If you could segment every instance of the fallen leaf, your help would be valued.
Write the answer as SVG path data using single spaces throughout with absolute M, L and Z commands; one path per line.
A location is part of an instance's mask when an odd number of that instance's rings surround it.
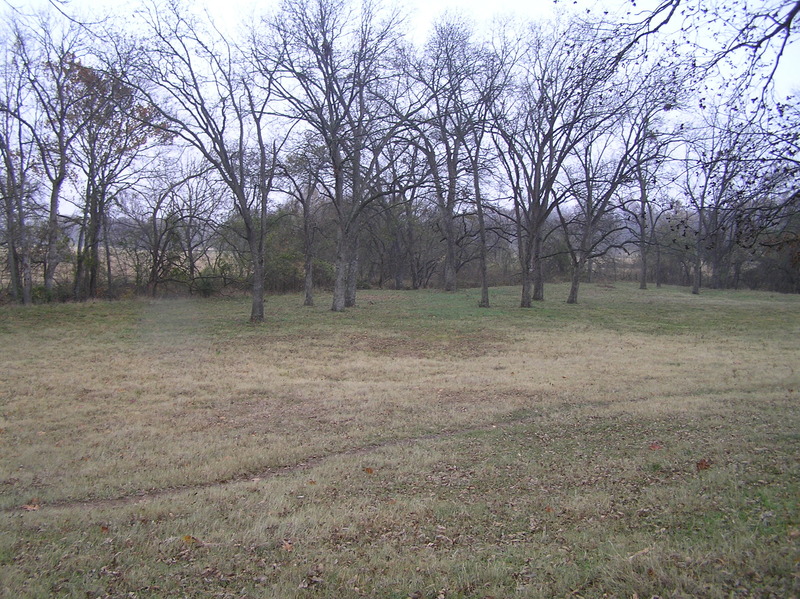
M 291 540 L 289 539 L 284 539 L 282 543 L 282 549 L 288 552 L 294 551 L 293 550 L 293 544 Z
M 317 564 L 310 569 L 306 574 L 304 580 L 300 583 L 299 588 L 302 589 L 310 588 L 316 585 L 323 583 L 324 579 L 322 578 L 323 568 L 321 565 Z
M 710 468 L 711 466 L 711 462 L 704 458 L 702 459 L 696 463 L 696 468 L 698 472 L 702 470 L 706 470 Z
M 201 541 L 195 537 L 191 535 L 184 535 L 181 540 L 188 545 L 198 547 L 204 545 Z

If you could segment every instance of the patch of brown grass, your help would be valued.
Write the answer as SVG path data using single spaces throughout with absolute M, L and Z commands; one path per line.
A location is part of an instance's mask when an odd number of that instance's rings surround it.
M 556 307 L 546 323 L 537 312 L 513 311 L 514 295 L 501 296 L 509 305 L 465 317 L 474 297 L 371 292 L 362 308 L 342 315 L 296 309 L 292 297 L 277 299 L 277 322 L 262 328 L 242 324 L 238 302 L 168 302 L 52 307 L 9 313 L 2 330 L 0 499 L 4 508 L 0 550 L 0 592 L 17 596 L 215 596 L 446 597 L 655 596 L 790 596 L 797 593 L 798 506 L 797 337 L 799 302 L 774 304 L 784 324 L 741 320 L 721 333 L 702 319 L 723 319 L 720 309 L 743 310 L 750 297 L 708 298 L 708 312 L 691 313 L 697 327 L 684 327 L 678 316 L 668 335 L 643 328 L 652 304 L 622 305 L 627 321 L 615 321 L 605 294 L 578 314 Z M 664 312 L 685 297 L 660 296 Z M 759 306 L 772 305 L 764 296 L 754 296 Z

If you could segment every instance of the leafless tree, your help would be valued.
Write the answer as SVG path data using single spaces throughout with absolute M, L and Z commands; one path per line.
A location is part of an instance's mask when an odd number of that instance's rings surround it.
M 493 138 L 498 150 L 513 200 L 518 252 L 522 276 L 521 307 L 531 307 L 531 300 L 542 300 L 544 296 L 544 280 L 542 268 L 542 247 L 545 223 L 554 210 L 560 198 L 555 192 L 555 186 L 572 152 L 603 120 L 614 113 L 607 107 L 622 89 L 609 86 L 620 60 L 618 50 L 625 37 L 621 35 L 612 37 L 587 23 L 574 20 L 557 23 L 554 27 L 532 26 L 528 38 L 529 44 L 519 62 L 517 78 L 513 93 L 506 94 L 495 106 Z
M 317 214 L 322 199 L 321 190 L 326 190 L 324 173 L 329 165 L 327 161 L 328 154 L 318 137 L 310 130 L 301 139 L 299 143 L 283 160 L 281 173 L 284 183 L 284 191 L 299 204 L 302 215 L 302 231 L 304 262 L 304 306 L 314 306 L 314 275 L 315 239 L 318 233 Z
M 711 287 L 722 287 L 722 269 L 733 249 L 747 232 L 742 227 L 751 225 L 752 199 L 754 194 L 761 195 L 765 190 L 758 185 L 766 174 L 764 168 L 769 169 L 770 162 L 765 159 L 769 152 L 768 138 L 760 127 L 757 115 L 747 111 L 746 107 L 726 105 L 708 105 L 704 111 L 702 125 L 689 131 L 685 141 L 684 172 L 681 188 L 688 205 L 694 210 L 690 221 L 683 224 L 684 232 L 688 230 L 693 238 L 694 262 L 692 293 L 699 293 L 702 282 L 703 265 L 707 263 L 711 269 Z
M 30 93 L 22 65 L 6 46 L 3 50 L 5 59 L 0 69 L 0 150 L 0 194 L 3 203 L 5 224 L 4 244 L 6 248 L 11 281 L 12 298 L 25 304 L 32 304 L 32 242 L 29 222 L 33 215 L 33 198 L 36 181 L 34 172 L 37 168 L 35 143 L 30 132 L 30 127 L 16 116 L 23 112 Z
M 398 78 L 390 76 L 394 67 L 392 63 L 400 33 L 400 19 L 396 13 L 380 11 L 378 6 L 368 1 L 356 5 L 344 0 L 286 0 L 277 16 L 270 22 L 271 36 L 258 48 L 257 55 L 263 72 L 273 72 L 276 93 L 286 105 L 284 115 L 314 130 L 320 137 L 328 153 L 332 179 L 329 185 L 329 195 L 335 211 L 338 228 L 335 284 L 332 311 L 341 311 L 355 303 L 359 234 L 366 209 L 373 201 L 391 191 L 396 184 L 388 179 L 387 162 L 382 157 L 386 147 L 407 123 L 400 99 L 403 91 Z
M 654 36 L 677 25 L 682 32 L 692 32 L 691 40 L 706 57 L 698 57 L 698 68 L 709 69 L 727 58 L 745 67 L 740 73 L 749 82 L 761 74 L 763 86 L 768 86 L 772 82 L 778 66 L 788 46 L 797 37 L 797 20 L 800 13 L 800 3 L 796 0 L 758 0 L 754 2 L 735 0 L 710 6 L 703 0 L 660 0 L 652 10 L 638 15 L 637 33 L 631 40 L 630 45 L 649 40 Z
M 92 90 L 86 83 L 87 70 L 81 63 L 81 58 L 89 52 L 86 30 L 77 24 L 54 17 L 49 13 L 42 13 L 13 23 L 14 47 L 25 75 L 25 81 L 31 92 L 29 106 L 22 107 L 22 112 L 15 116 L 27 126 L 36 145 L 42 172 L 49 188 L 48 193 L 47 221 L 44 257 L 44 285 L 47 292 L 52 292 L 56 270 L 61 260 L 58 249 L 63 243 L 60 209 L 64 185 L 75 166 L 77 140 L 93 116 L 90 97 Z
M 249 67 L 248 53 L 230 42 L 223 34 L 209 25 L 205 26 L 177 4 L 162 6 L 150 3 L 143 12 L 148 33 L 137 59 L 138 69 L 135 74 L 143 83 L 137 84 L 138 89 L 158 112 L 161 130 L 194 149 L 210 164 L 228 188 L 236 210 L 243 223 L 253 269 L 251 322 L 264 321 L 264 271 L 268 215 L 280 148 L 285 134 L 269 131 L 273 87 L 270 73 Z
M 559 194 L 568 202 L 569 208 L 564 207 L 565 201 L 557 201 L 555 205 L 564 233 L 572 269 L 570 291 L 566 303 L 573 304 L 578 302 L 579 285 L 585 269 L 590 260 L 600 257 L 619 244 L 614 241 L 625 228 L 624 223 L 613 218 L 621 203 L 621 189 L 632 177 L 634 170 L 632 151 L 638 144 L 637 128 L 628 126 L 622 118 L 605 121 L 575 146 L 570 163 L 565 170 L 564 188 Z

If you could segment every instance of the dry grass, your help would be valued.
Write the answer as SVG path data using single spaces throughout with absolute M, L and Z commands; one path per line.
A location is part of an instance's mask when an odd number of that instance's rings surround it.
M 589 286 L 579 307 L 551 301 L 528 311 L 516 308 L 516 290 L 497 290 L 491 310 L 479 310 L 475 294 L 367 292 L 359 307 L 341 315 L 302 307 L 293 296 L 269 299 L 270 322 L 263 326 L 245 324 L 246 300 L 135 302 L 0 309 L 0 507 L 0 595 L 87 597 L 396 597 L 707 596 L 797 596 L 800 527 L 798 501 L 800 298 L 753 293 L 707 293 L 698 298 L 676 289 L 644 292 Z

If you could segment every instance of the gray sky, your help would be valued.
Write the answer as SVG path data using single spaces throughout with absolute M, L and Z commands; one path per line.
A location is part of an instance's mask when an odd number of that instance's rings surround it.
M 393 0 L 385 0 L 387 4 L 407 9 L 409 16 L 409 34 L 414 41 L 420 43 L 424 40 L 431 25 L 438 17 L 446 12 L 461 14 L 473 20 L 478 27 L 490 24 L 494 16 L 509 17 L 516 21 L 534 20 L 551 16 L 557 8 L 553 0 L 503 0 L 499 3 L 488 0 Z M 191 3 L 198 7 L 206 7 L 222 29 L 234 30 L 236 26 L 250 17 L 265 13 L 278 5 L 279 0 L 198 0 Z M 91 19 L 110 13 L 123 16 L 132 14 L 141 4 L 141 0 L 67 0 L 64 4 L 67 12 Z M 778 95 L 782 97 L 794 91 L 800 92 L 800 43 L 795 43 L 788 51 L 780 65 L 775 79 Z M 558 5 L 565 9 L 583 11 L 587 9 L 598 12 L 606 9 L 614 13 L 623 13 L 632 9 L 631 0 L 559 0 Z M 10 5 L 24 11 L 47 6 L 48 0 L 0 0 L 0 5 Z M 654 5 L 658 0 L 637 0 L 635 10 L 642 10 Z

